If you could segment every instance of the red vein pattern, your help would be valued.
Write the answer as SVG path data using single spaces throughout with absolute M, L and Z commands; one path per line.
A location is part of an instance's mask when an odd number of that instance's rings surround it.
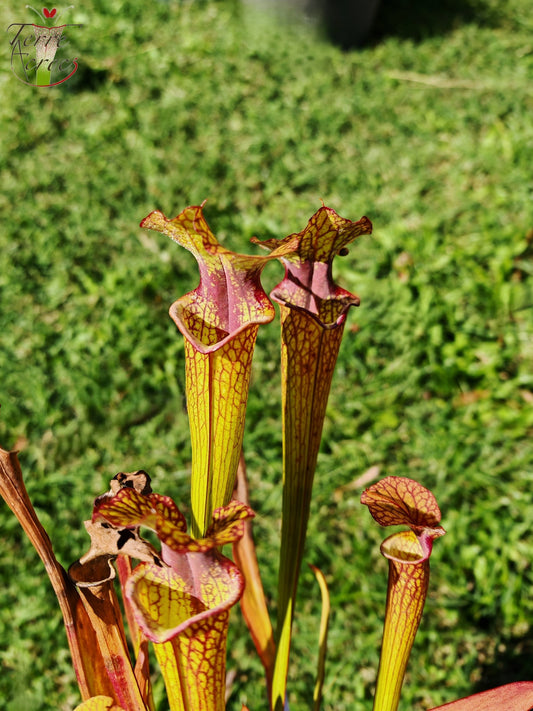
M 396 525 L 407 525 L 413 528 L 433 528 L 438 526 L 441 519 L 441 513 L 434 495 L 427 489 L 417 482 L 408 478 L 390 476 L 376 483 L 363 492 L 360 502 L 368 506 L 372 516 L 381 526 Z
M 421 619 L 429 582 L 429 557 L 412 531 L 403 531 L 386 539 L 381 548 L 383 555 L 389 559 L 389 578 L 384 629 L 379 672 L 374 704 L 375 709 L 393 709 L 397 706 L 409 656 Z
M 181 567 L 189 566 L 190 576 L 186 577 L 169 568 L 162 568 L 149 564 L 141 564 L 134 572 L 126 588 L 126 594 L 131 603 L 139 625 L 149 639 L 156 643 L 156 651 L 161 662 L 169 697 L 178 696 L 186 709 L 197 711 L 218 711 L 224 709 L 226 642 L 229 618 L 229 608 L 241 598 L 244 584 L 241 574 L 233 563 L 212 551 L 208 553 L 192 553 L 182 556 L 188 560 L 181 561 Z M 169 643 L 174 654 L 169 655 Z M 158 649 L 161 643 L 166 649 Z
M 123 488 L 113 496 L 104 495 L 96 500 L 93 513 L 93 521 L 104 520 L 116 527 L 131 527 L 144 526 L 153 530 L 161 541 L 176 553 L 197 552 L 205 552 L 233 542 L 242 537 L 244 530 L 244 521 L 254 516 L 253 511 L 248 506 L 232 500 L 226 507 L 221 507 L 214 512 L 212 521 L 205 538 L 196 539 L 187 534 L 185 519 L 171 498 L 154 493 L 144 495 L 130 488 Z
M 342 218 L 333 210 L 324 206 L 311 217 L 305 229 L 282 240 L 252 241 L 273 252 L 286 243 L 296 241 L 298 247 L 293 253 L 279 256 L 285 267 L 285 277 L 270 294 L 280 305 L 282 328 L 282 357 L 284 480 L 277 634 L 278 647 L 273 686 L 273 706 L 277 709 L 284 708 L 291 631 L 295 599 L 307 528 L 314 475 L 329 391 L 348 309 L 359 304 L 359 298 L 336 285 L 332 277 L 333 258 L 359 235 L 371 233 L 372 225 L 366 216 L 355 222 Z
M 271 297 L 280 304 L 285 304 L 290 307 L 303 310 L 314 318 L 325 328 L 334 328 L 344 322 L 348 309 L 352 306 L 358 306 L 360 302 L 359 298 L 335 284 L 332 275 L 332 263 L 335 256 L 345 249 L 347 245 L 362 234 L 371 234 L 373 225 L 366 216 L 356 222 L 340 217 L 333 209 L 323 206 L 310 219 L 306 227 L 302 232 L 290 235 L 283 240 L 251 240 L 264 248 L 276 251 L 284 244 L 296 242 L 298 246 L 294 253 L 279 256 L 285 267 L 285 277 L 271 293 Z
M 368 505 L 371 515 L 382 526 L 404 524 L 412 529 L 392 535 L 382 543 L 381 552 L 389 561 L 389 576 L 383 640 L 374 705 L 374 711 L 396 711 L 407 664 L 422 615 L 429 583 L 429 560 L 435 538 L 444 535 L 445 531 L 440 525 L 441 513 L 435 498 L 431 492 L 414 480 L 401 477 L 387 477 L 363 491 L 361 503 Z
M 249 507 L 236 501 L 216 510 L 205 538 L 197 540 L 186 533 L 184 518 L 172 499 L 155 493 L 143 494 L 131 488 L 122 488 L 113 496 L 106 495 L 96 500 L 93 515 L 95 521 L 106 521 L 114 526 L 136 527 L 143 525 L 155 531 L 162 544 L 162 560 L 166 565 L 145 562 L 136 567 L 125 586 L 125 595 L 137 623 L 147 638 L 156 644 L 156 653 L 164 676 L 172 711 L 221 711 L 224 707 L 226 641 L 230 608 L 241 598 L 245 581 L 236 565 L 216 551 L 223 545 L 237 541 L 244 534 L 244 521 L 254 515 Z
M 191 478 L 192 536 L 204 537 L 214 509 L 229 503 L 234 488 L 244 429 L 244 422 L 252 358 L 258 326 L 274 319 L 275 311 L 260 283 L 260 273 L 267 261 L 290 253 L 294 248 L 294 240 L 285 242 L 273 254 L 266 256 L 247 256 L 234 253 L 218 244 L 202 214 L 202 206 L 191 206 L 170 221 L 160 211 L 154 211 L 141 222 L 141 226 L 164 233 L 190 251 L 197 260 L 201 281 L 196 289 L 177 300 L 170 308 L 170 314 L 186 341 L 186 384 L 193 457 Z

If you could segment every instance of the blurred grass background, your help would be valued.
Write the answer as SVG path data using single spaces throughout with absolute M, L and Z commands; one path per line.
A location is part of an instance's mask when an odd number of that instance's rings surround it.
M 155 490 L 168 494 L 187 509 L 190 452 L 183 386 L 183 346 L 167 311 L 171 302 L 197 284 L 193 257 L 162 236 L 138 229 L 138 222 L 155 207 L 171 216 L 208 198 L 205 214 L 218 239 L 232 249 L 254 252 L 248 238 L 282 237 L 303 228 L 322 200 L 346 218 L 371 217 L 375 229 L 334 266 L 338 282 L 361 296 L 362 306 L 350 315 L 330 399 L 311 518 L 307 558 L 327 574 L 333 603 L 324 710 L 371 709 L 386 589 L 386 566 L 378 551 L 384 534 L 359 504 L 362 474 L 411 476 L 435 492 L 448 534 L 434 546 L 430 594 L 407 674 L 401 708 L 420 711 L 476 690 L 531 676 L 532 561 L 533 273 L 533 21 L 529 0 L 446 2 L 435 8 L 422 1 L 384 0 L 367 46 L 344 51 L 311 23 L 286 21 L 238 2 L 88 1 L 64 14 L 63 22 L 83 23 L 70 37 L 80 68 L 70 81 L 53 89 L 35 89 L 19 83 L 10 70 L 9 34 L 4 35 L 0 81 L 0 210 L 3 218 L 0 239 L 0 445 L 18 448 L 30 495 L 65 567 L 78 558 L 89 544 L 81 522 L 90 516 L 92 502 L 116 472 L 144 468 L 152 475 Z M 71 709 L 79 702 L 61 618 L 43 568 L 6 506 L 0 512 L 0 707 L 8 711 Z M 260 558 L 268 596 L 275 593 L 281 479 L 278 322 L 260 330 L 248 411 L 245 441 Z M 289 685 L 293 711 L 311 708 L 320 597 L 309 570 L 303 572 Z M 262 674 L 236 612 L 227 665 L 236 672 L 228 709 L 266 710 Z M 0 9 L 1 26 L 33 20 L 24 6 L 11 0 Z M 282 267 L 270 264 L 264 274 L 267 287 L 279 281 Z M 155 684 L 159 711 L 166 709 L 161 683 Z

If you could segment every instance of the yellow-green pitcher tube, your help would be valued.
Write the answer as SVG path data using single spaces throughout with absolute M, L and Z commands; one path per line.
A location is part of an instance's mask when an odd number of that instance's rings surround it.
M 314 476 L 328 397 L 348 309 L 359 304 L 359 298 L 335 284 L 332 274 L 333 259 L 338 254 L 345 254 L 347 245 L 360 235 L 371 233 L 372 225 L 366 216 L 356 223 L 341 217 L 333 210 L 324 206 L 312 216 L 304 230 L 281 240 L 255 241 L 268 250 L 278 250 L 285 241 L 295 239 L 297 243 L 295 253 L 280 257 L 285 267 L 285 277 L 271 293 L 272 299 L 280 304 L 282 344 L 283 487 L 282 526 L 278 591 L 277 651 L 273 679 L 272 707 L 278 711 L 285 707 L 292 621 L 309 515 Z
M 395 711 L 398 707 L 405 671 L 422 615 L 429 583 L 429 556 L 424 552 L 416 535 L 411 531 L 404 531 L 391 536 L 384 541 L 381 547 L 382 554 L 389 560 L 389 576 L 383 639 L 373 711 Z
M 199 352 L 190 342 L 185 341 L 186 364 L 186 388 L 192 449 L 194 453 L 191 476 L 191 497 L 193 528 L 193 535 L 202 536 L 209 525 L 214 510 L 228 503 L 232 495 L 243 439 L 246 407 L 250 377 L 252 357 L 258 326 L 254 324 L 241 331 L 217 349 L 206 353 Z
M 131 574 L 125 586 L 124 596 L 136 621 L 146 638 L 153 642 L 166 687 L 171 711 L 224 711 L 225 697 L 226 644 L 230 610 L 241 598 L 244 587 L 244 578 L 235 564 L 218 551 L 225 545 L 234 543 L 243 536 L 245 520 L 254 515 L 249 506 L 233 501 L 227 506 L 216 510 L 205 539 L 192 538 L 186 531 L 185 518 L 171 498 L 151 492 L 147 495 L 127 486 L 111 497 L 106 495 L 96 500 L 93 512 L 93 523 L 104 522 L 112 527 L 137 530 L 139 526 L 151 529 L 161 542 L 161 557 L 146 558 Z
M 282 350 L 282 402 L 284 465 L 282 523 L 278 593 L 277 652 L 273 685 L 273 704 L 276 709 L 283 709 L 289 658 L 291 631 L 299 574 L 302 560 L 311 501 L 314 476 L 331 382 L 345 324 L 327 330 L 313 318 L 302 311 L 281 306 Z
M 393 535 L 384 540 L 381 546 L 381 552 L 389 561 L 389 575 L 383 639 L 373 711 L 396 711 L 407 664 L 423 611 L 429 580 L 429 560 L 435 539 L 445 534 L 445 530 L 440 525 L 441 513 L 434 495 L 417 481 L 404 477 L 389 476 L 371 486 L 362 493 L 361 503 L 368 506 L 372 516 L 381 526 L 406 525 L 411 529 Z
M 145 565 L 132 579 L 130 590 L 139 614 L 143 616 L 143 621 L 154 644 L 154 648 L 164 679 L 171 711 L 224 711 L 225 705 L 226 644 L 230 614 L 227 609 L 213 610 L 202 599 L 187 591 L 179 574 Z M 223 604 L 225 596 L 215 593 L 217 599 L 210 602 L 215 608 Z M 236 573 L 234 586 L 239 586 L 239 595 L 242 587 Z M 212 587 L 217 590 L 216 580 Z M 202 557 L 202 553 L 192 555 Z M 192 560 L 190 555 L 185 562 Z
M 288 240 L 269 256 L 250 256 L 234 253 L 219 244 L 210 230 L 202 214 L 202 205 L 187 208 L 175 218 L 169 219 L 156 210 L 141 221 L 141 226 L 164 233 L 193 254 L 198 264 L 201 279 L 198 287 L 176 301 L 170 308 L 170 315 L 185 338 L 186 368 L 186 387 L 192 447 L 191 482 L 192 536 L 203 537 L 210 523 L 213 511 L 229 502 L 234 488 L 244 432 L 244 420 L 250 377 L 252 356 L 259 324 L 273 321 L 275 310 L 260 284 L 260 274 L 267 261 L 294 251 L 294 240 Z

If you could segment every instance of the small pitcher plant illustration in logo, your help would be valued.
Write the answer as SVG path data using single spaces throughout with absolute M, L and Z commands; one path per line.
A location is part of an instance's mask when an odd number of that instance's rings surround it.
M 67 81 L 78 69 L 77 57 L 73 58 L 66 48 L 69 44 L 66 29 L 74 27 L 82 27 L 78 24 L 56 24 L 63 12 L 55 9 L 42 8 L 41 12 L 28 5 L 26 7 L 38 15 L 43 24 L 25 23 L 12 23 L 6 30 L 15 34 L 10 41 L 11 53 L 11 68 L 17 79 L 30 86 L 45 87 L 57 86 Z M 75 7 L 70 5 L 65 11 Z

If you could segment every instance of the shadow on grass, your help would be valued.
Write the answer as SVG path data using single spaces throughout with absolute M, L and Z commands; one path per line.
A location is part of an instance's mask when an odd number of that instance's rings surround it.
M 495 10 L 481 0 L 444 0 L 439 3 L 430 3 L 425 0 L 381 0 L 371 37 L 371 41 L 376 41 L 388 36 L 393 36 L 418 41 L 430 36 L 445 34 L 464 24 L 473 23 L 479 26 L 487 26 L 491 27 L 497 25 L 499 17 Z
M 362 28 L 358 25 L 360 17 L 365 22 L 365 12 L 361 16 L 357 6 L 364 7 L 368 4 L 367 0 L 322 0 L 322 20 L 324 32 L 333 43 L 346 50 L 358 48 L 365 40 L 367 44 L 376 44 L 390 36 L 419 41 L 431 36 L 445 35 L 463 24 L 474 23 L 480 26 L 492 27 L 498 24 L 500 18 L 497 12 L 482 0 L 444 0 L 438 3 L 432 3 L 425 0 L 380 0 L 370 31 L 365 33 L 365 38 L 360 37 Z
M 531 679 L 531 660 L 533 653 L 533 640 L 529 631 L 523 636 L 508 637 L 497 640 L 493 658 L 481 667 L 481 676 L 471 693 L 482 692 L 502 685 L 518 681 L 526 681 Z

